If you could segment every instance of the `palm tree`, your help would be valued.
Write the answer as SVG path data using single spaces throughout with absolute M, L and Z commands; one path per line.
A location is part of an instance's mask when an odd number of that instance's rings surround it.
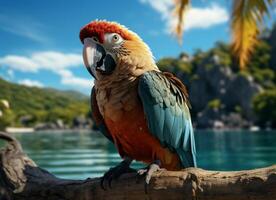
M 237 58 L 241 70 L 245 69 L 246 65 L 255 46 L 258 42 L 258 37 L 264 24 L 264 18 L 269 15 L 269 7 L 272 7 L 276 0 L 233 0 L 232 13 L 231 19 L 232 41 L 231 43 L 233 55 Z M 175 8 L 174 12 L 177 16 L 177 24 L 174 32 L 178 38 L 179 42 L 181 42 L 183 31 L 183 21 L 185 13 L 190 4 L 190 0 L 175 0 Z

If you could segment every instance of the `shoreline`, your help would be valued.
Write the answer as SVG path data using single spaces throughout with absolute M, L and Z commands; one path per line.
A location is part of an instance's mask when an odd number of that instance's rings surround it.
M 22 133 L 31 134 L 48 133 L 71 133 L 75 132 L 80 133 L 92 132 L 95 130 L 91 129 L 85 129 L 83 128 L 79 129 L 75 128 L 69 129 L 50 129 L 36 130 L 35 128 L 31 127 L 7 127 L 5 130 L 5 132 L 10 133 Z
M 68 129 L 46 129 L 36 130 L 35 128 L 31 127 L 7 127 L 5 131 L 5 132 L 13 134 L 22 134 L 20 133 L 27 134 L 31 134 L 50 133 L 54 134 L 67 133 L 86 133 L 97 132 L 97 130 L 90 129 L 84 128 L 79 128 L 81 129 L 76 128 Z M 252 128 L 246 129 L 226 129 L 228 128 L 222 129 L 196 129 L 195 127 L 194 131 L 207 131 L 205 132 L 211 131 L 216 133 L 225 132 L 236 132 L 245 131 L 254 133 L 255 132 L 263 131 L 267 132 L 271 131 L 275 131 L 276 129 L 262 129 L 260 128 L 256 129 Z

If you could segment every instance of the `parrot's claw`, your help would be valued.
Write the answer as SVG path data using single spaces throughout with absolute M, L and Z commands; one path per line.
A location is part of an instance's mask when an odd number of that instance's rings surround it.
M 101 186 L 103 190 L 106 190 L 105 183 L 107 182 L 110 189 L 113 180 L 117 180 L 122 174 L 126 173 L 137 172 L 136 170 L 129 167 L 130 163 L 123 161 L 118 165 L 109 169 L 104 175 L 101 180 Z
M 138 176 L 146 175 L 145 182 L 145 192 L 146 194 L 148 190 L 147 188 L 150 182 L 152 176 L 154 172 L 156 172 L 165 170 L 167 169 L 161 168 L 160 169 L 160 165 L 161 165 L 159 161 L 157 161 L 151 164 L 147 167 L 139 170 L 137 172 Z

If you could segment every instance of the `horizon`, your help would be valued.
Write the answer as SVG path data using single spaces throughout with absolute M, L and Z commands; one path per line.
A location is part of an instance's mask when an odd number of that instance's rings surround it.
M 45 88 L 52 88 L 60 90 L 76 90 L 88 96 L 93 85 L 93 79 L 86 70 L 83 64 L 81 53 L 82 49 L 82 45 L 78 36 L 80 28 L 92 20 L 99 19 L 105 19 L 111 21 L 116 21 L 135 32 L 148 44 L 157 60 L 163 57 L 177 57 L 181 52 L 185 52 L 191 55 L 198 49 L 205 51 L 213 47 L 216 42 L 220 41 L 229 43 L 230 38 L 229 23 L 231 3 L 223 0 L 213 0 L 208 2 L 204 0 L 192 1 L 192 6 L 187 14 L 182 47 L 178 44 L 177 39 L 172 36 L 169 32 L 173 22 L 170 12 L 172 5 L 172 0 L 141 0 L 129 1 L 127 5 L 122 1 L 117 2 L 109 6 L 102 2 L 84 1 L 80 4 L 76 2 L 68 1 L 60 1 L 56 2 L 52 0 L 45 2 L 32 0 L 27 3 L 17 0 L 12 2 L 8 1 L 0 1 L 0 41 L 1 45 L 0 54 L 0 77 L 12 82 L 24 85 Z M 273 10 L 273 17 L 275 17 L 276 10 Z

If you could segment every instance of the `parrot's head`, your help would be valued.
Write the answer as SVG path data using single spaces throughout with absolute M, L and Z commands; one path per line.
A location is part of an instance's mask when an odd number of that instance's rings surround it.
M 153 70 L 159 70 L 156 66 L 151 52 L 149 48 L 136 33 L 117 23 L 99 20 L 96 20 L 84 26 L 80 32 L 80 39 L 84 46 L 83 49 L 83 58 L 85 66 L 91 75 L 97 80 L 104 79 L 111 76 L 116 76 L 126 74 L 132 74 L 138 76 L 146 71 Z

